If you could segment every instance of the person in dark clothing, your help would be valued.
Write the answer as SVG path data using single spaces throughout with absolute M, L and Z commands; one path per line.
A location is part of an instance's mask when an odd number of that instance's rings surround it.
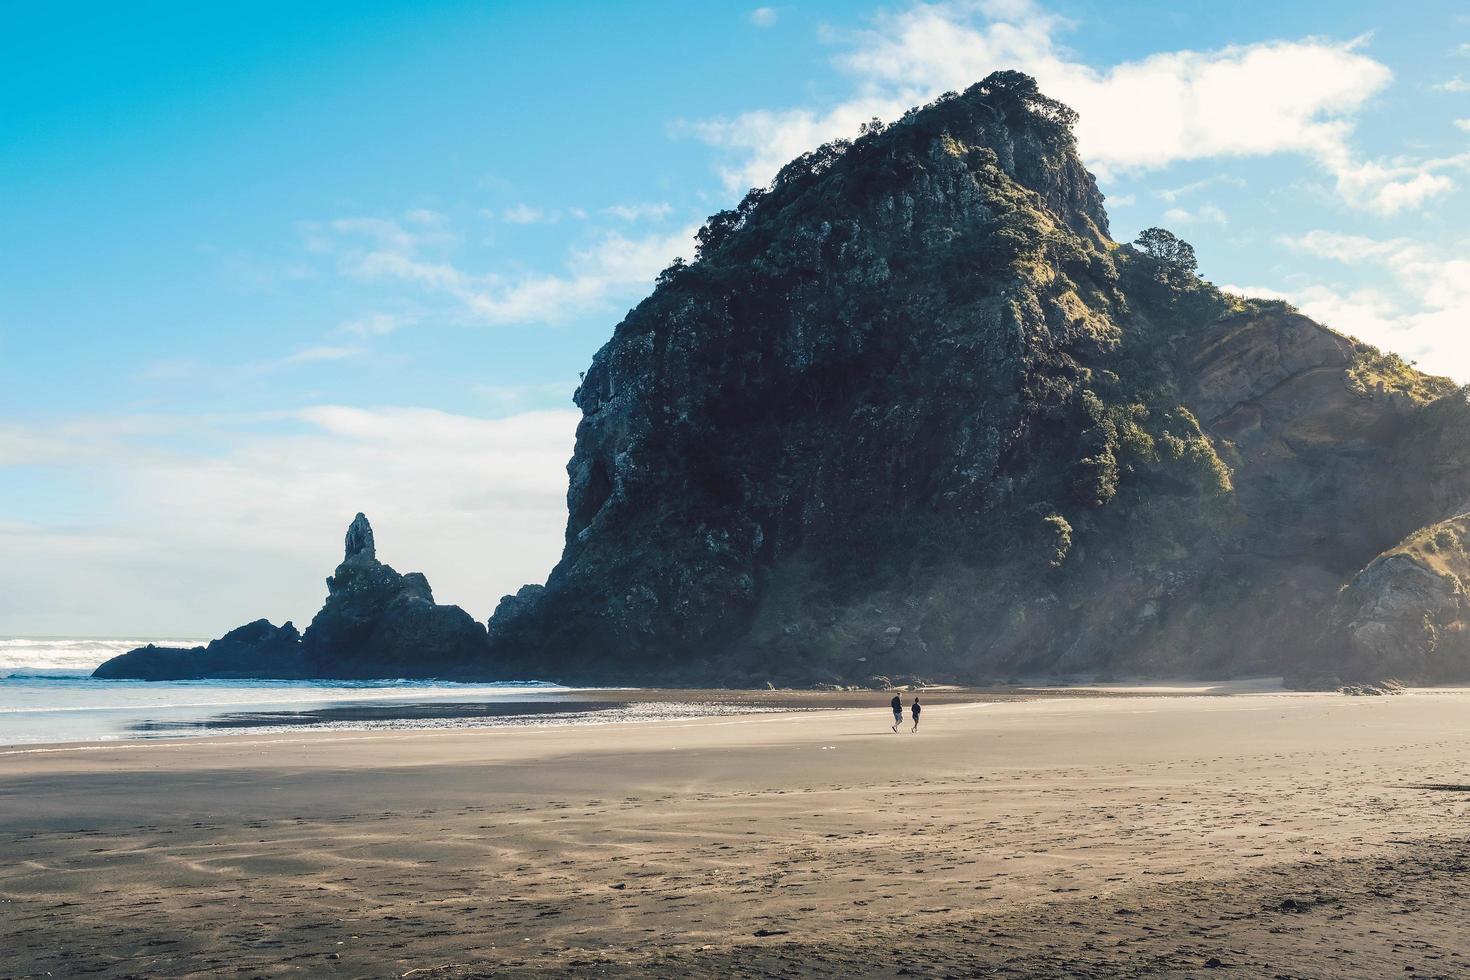
M 896 733 L 903 720 L 903 707 L 900 695 L 895 694 L 891 702 L 891 706 L 894 719 L 892 730 Z
M 910 732 L 916 732 L 919 725 L 921 711 L 922 709 L 919 700 L 916 696 L 913 701 L 911 710 L 913 726 Z

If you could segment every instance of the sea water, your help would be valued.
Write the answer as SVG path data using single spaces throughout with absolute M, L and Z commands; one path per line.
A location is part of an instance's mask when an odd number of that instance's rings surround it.
M 596 698 L 562 686 L 536 680 L 470 684 L 420 680 L 320 681 L 228 680 L 169 681 L 107 680 L 91 678 L 91 672 L 106 659 L 151 642 L 164 646 L 190 647 L 203 642 L 186 639 L 0 638 L 0 755 L 35 750 L 23 748 L 40 744 L 249 733 L 264 734 L 310 730 L 364 731 L 603 724 L 614 722 L 664 722 L 713 716 L 759 714 L 792 709 L 744 703 L 625 698 L 602 690 Z
M 0 745 L 87 741 L 188 734 L 226 733 L 234 728 L 227 719 L 276 715 L 306 724 L 267 726 L 251 723 L 252 730 L 306 727 L 353 728 L 409 727 L 409 718 L 394 720 L 389 704 L 404 706 L 404 716 L 418 712 L 417 727 L 447 721 L 443 718 L 424 719 L 424 705 L 477 704 L 485 721 L 484 706 L 557 697 L 567 689 L 538 681 L 473 684 L 404 680 L 354 681 L 274 681 L 250 680 L 149 681 L 92 679 L 91 673 L 102 661 L 150 642 L 183 648 L 204 642 L 185 639 L 10 638 L 0 638 Z M 314 712 L 330 709 L 346 715 L 345 706 L 381 702 L 385 707 L 373 721 L 309 721 Z

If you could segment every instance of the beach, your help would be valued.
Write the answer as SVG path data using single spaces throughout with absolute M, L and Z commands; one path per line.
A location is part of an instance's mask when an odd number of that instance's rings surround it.
M 919 734 L 892 734 L 886 694 L 863 695 L 872 705 L 626 723 L 456 730 L 331 731 L 0 748 L 0 975 L 9 976 L 727 976 L 1074 976 L 1219 975 L 1307 977 L 1463 975 L 1470 895 L 1470 692 L 1418 691 L 1389 698 L 1271 692 L 1208 696 L 1185 690 L 979 700 L 929 698 Z

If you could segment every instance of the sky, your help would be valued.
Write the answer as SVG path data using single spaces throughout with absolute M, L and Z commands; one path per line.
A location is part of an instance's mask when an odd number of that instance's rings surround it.
M 1022 69 L 1079 112 L 1079 148 L 1106 195 L 1115 239 L 1161 224 L 1195 244 L 1204 277 L 1237 291 L 1288 299 L 1322 322 L 1470 383 L 1470 11 L 1458 0 L 1422 0 L 1408 7 L 1355 0 L 1221 4 L 1087 0 L 896 3 L 401 2 L 57 3 L 0 6 L 0 507 L 0 635 L 212 636 L 259 616 L 305 624 L 319 605 L 353 514 L 370 515 L 383 561 L 427 574 L 438 598 L 486 619 L 502 594 L 544 579 L 560 552 L 578 373 L 701 223 L 802 151 L 1004 68 Z

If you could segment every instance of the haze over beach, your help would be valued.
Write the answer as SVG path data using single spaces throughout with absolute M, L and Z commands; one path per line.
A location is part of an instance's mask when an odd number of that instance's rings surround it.
M 12 11 L 1 39 L 0 159 L 0 505 L 0 976 L 1315 976 L 1464 975 L 1470 731 L 1470 191 L 1470 14 L 1446 1 L 1389 16 L 1369 3 L 1233 6 L 961 0 L 873 6 L 410 4 L 125 9 L 92 3 Z

